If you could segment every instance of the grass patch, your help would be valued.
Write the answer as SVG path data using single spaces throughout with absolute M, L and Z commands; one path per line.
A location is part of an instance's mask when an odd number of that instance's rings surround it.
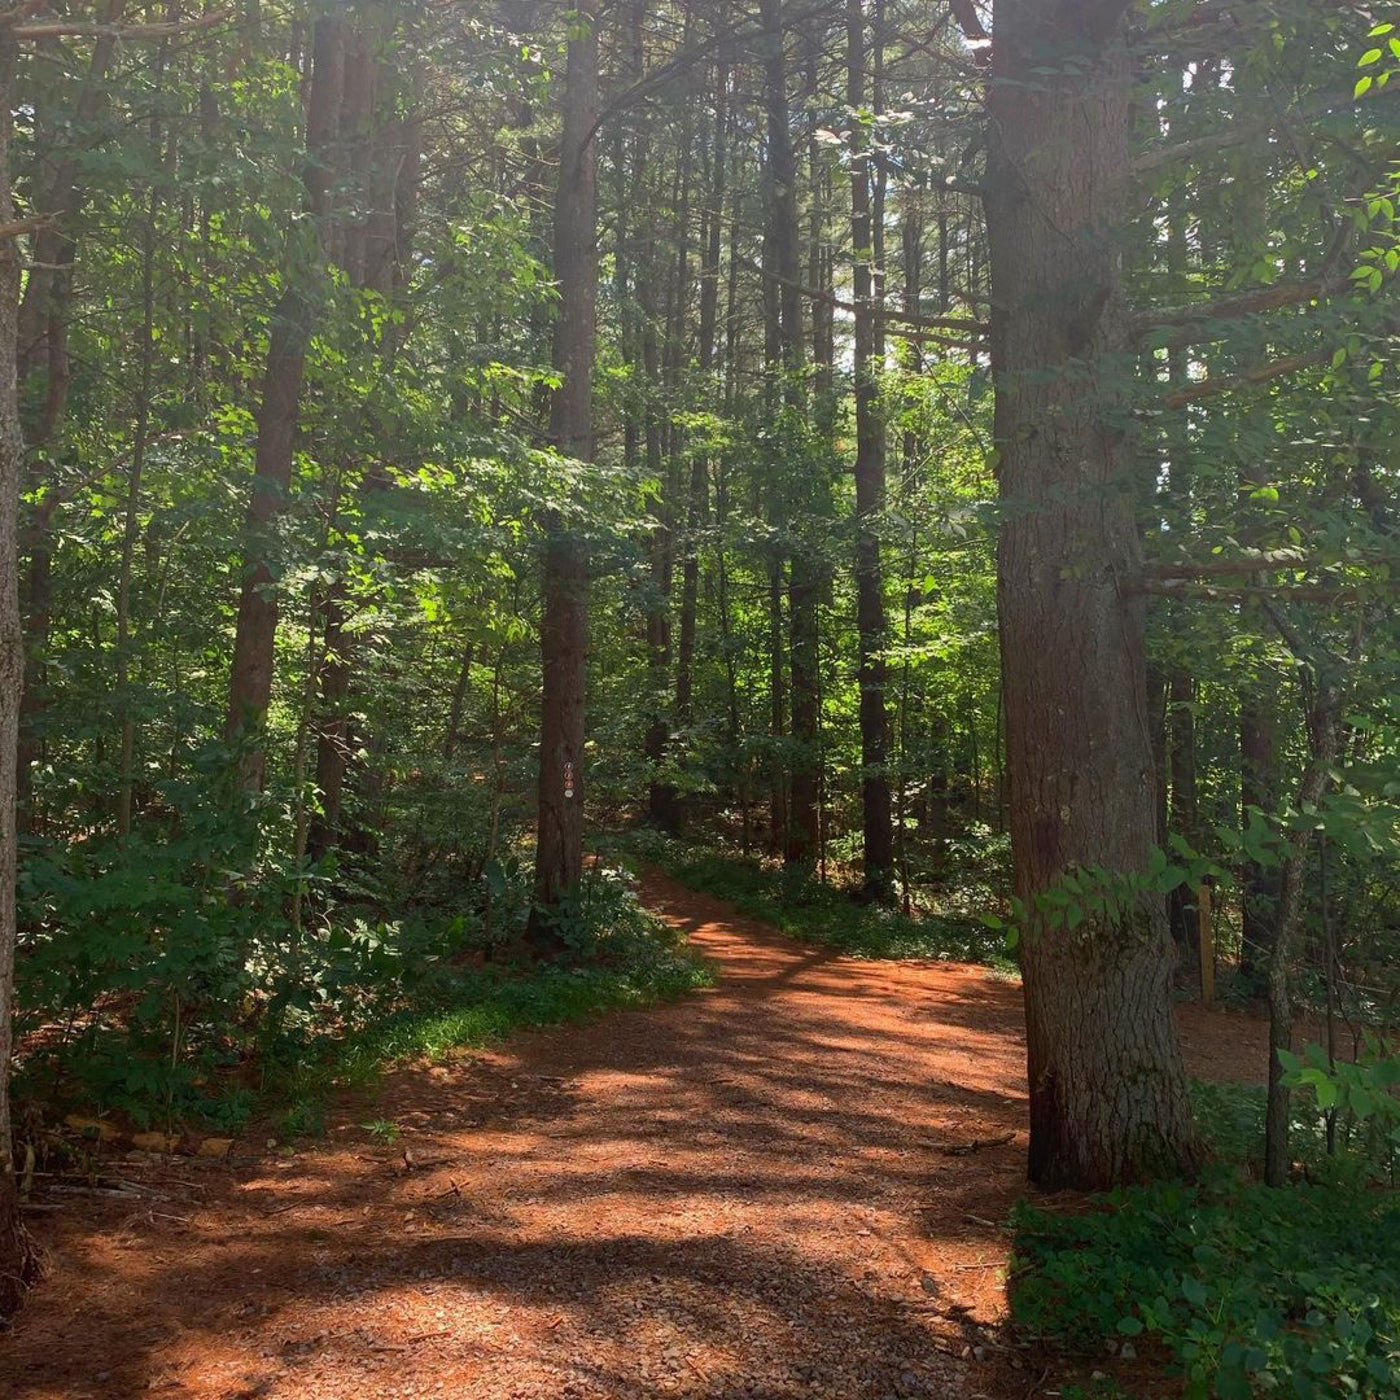
M 936 914 L 909 916 L 896 909 L 857 903 L 847 891 L 819 882 L 809 871 L 764 863 L 715 848 L 687 846 L 649 832 L 633 832 L 617 838 L 608 852 L 636 862 L 652 863 L 689 888 L 724 898 L 745 914 L 771 924 L 796 940 L 828 946 L 852 955 L 880 959 L 932 958 L 984 964 L 1005 973 L 1015 973 L 1016 965 L 1001 936 L 971 917 Z

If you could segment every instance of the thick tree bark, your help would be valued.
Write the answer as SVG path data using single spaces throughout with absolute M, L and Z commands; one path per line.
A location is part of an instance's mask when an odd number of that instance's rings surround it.
M 345 41 L 344 21 L 324 15 L 316 20 L 306 139 L 308 155 L 305 176 L 314 247 L 308 255 L 290 258 L 286 287 L 273 311 L 258 422 L 253 482 L 247 514 L 244 568 L 230 676 L 226 737 L 243 748 L 240 770 L 245 791 L 261 790 L 266 758 L 260 734 L 271 697 L 278 612 L 269 535 L 283 507 L 290 484 L 306 357 L 315 310 L 308 281 L 320 267 L 332 182 L 329 154 L 336 135 L 343 85 Z
M 18 502 L 24 455 L 17 400 L 16 331 L 20 278 L 19 250 L 12 236 L 0 240 L 0 1317 L 13 1312 L 37 1270 L 36 1261 L 21 1219 L 13 1148 L 9 1085 L 12 1045 L 14 968 L 17 932 L 15 898 L 17 836 L 16 823 L 16 770 L 19 705 L 24 663 L 18 592 Z M 14 220 L 9 164 L 15 49 L 13 35 L 0 31 L 0 219 L 1 224 Z
M 885 434 L 879 399 L 879 365 L 876 355 L 876 314 L 872 273 L 873 242 L 870 172 L 873 156 L 863 123 L 853 122 L 850 178 L 854 313 L 854 384 L 857 444 L 854 468 L 857 524 L 856 554 L 857 624 L 859 639 L 859 705 L 862 769 L 863 892 L 868 899 L 888 900 L 893 890 L 893 840 L 888 766 L 890 735 L 886 703 L 886 622 L 879 527 L 885 496 Z M 862 0 L 847 0 L 848 75 L 846 101 L 851 112 L 863 112 L 867 101 L 865 23 Z
M 1122 386 L 1132 372 L 1116 235 L 1125 220 L 1131 71 L 1123 0 L 996 0 L 986 199 L 992 267 L 992 345 L 1002 521 L 998 567 L 1015 884 L 1028 912 L 1020 943 L 1027 1020 L 1031 1179 L 1046 1186 L 1094 1187 L 1195 1169 L 1199 1155 L 1169 995 L 1170 944 L 1161 897 L 1143 890 L 1118 917 L 1086 913 L 1073 932 L 1047 926 L 1037 899 L 1069 873 L 1094 865 L 1128 876 L 1143 873 L 1155 841 L 1153 764 L 1147 727 L 1143 607 L 1119 588 L 1140 566 L 1130 475 L 1135 457 L 1123 434 Z
M 555 951 L 559 945 L 551 926 L 554 908 L 576 887 L 582 874 L 583 762 L 588 616 L 588 564 L 585 543 L 556 516 L 547 520 L 542 583 L 542 696 L 534 911 L 530 923 L 531 943 L 540 951 Z M 598 105 L 597 0 L 579 0 L 569 40 L 564 100 L 564 123 L 554 221 L 554 268 L 559 287 L 559 311 L 554 333 L 553 364 L 561 379 L 551 401 L 550 433 L 556 449 L 569 456 L 588 461 L 593 452 L 592 383 L 596 318 L 596 149 L 594 137 Z

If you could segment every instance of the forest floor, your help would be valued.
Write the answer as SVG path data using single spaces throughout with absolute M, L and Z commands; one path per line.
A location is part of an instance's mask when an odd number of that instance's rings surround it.
M 894 1396 L 1025 1397 L 1060 1393 L 1057 1376 L 1005 1344 L 1005 1265 L 1011 1237 L 1000 1224 L 1023 1190 L 1025 1095 L 1019 988 L 976 967 L 862 961 L 806 947 L 654 872 L 643 877 L 643 901 L 683 929 L 717 967 L 718 985 L 682 1002 L 516 1037 L 499 1049 L 394 1072 L 366 1098 L 337 1105 L 324 1140 L 289 1155 L 253 1147 L 228 1159 L 117 1157 L 111 1169 L 151 1194 L 141 1198 L 80 1197 L 36 1222 L 49 1254 L 49 1274 L 0 1346 L 2 1393 L 31 1400 L 65 1397 L 470 1397 L 474 1400 L 635 1400 L 667 1394 L 725 1400 L 894 1400 Z M 1194 1073 L 1247 1080 L 1265 1063 L 1261 1023 L 1186 1005 L 1181 1021 Z M 361 1125 L 392 1120 L 402 1135 L 388 1145 Z

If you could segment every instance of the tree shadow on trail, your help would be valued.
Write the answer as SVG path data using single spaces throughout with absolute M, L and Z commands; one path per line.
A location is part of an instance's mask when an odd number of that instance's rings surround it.
M 873 964 L 806 947 L 651 879 L 648 902 L 693 925 L 693 938 L 722 971 L 719 987 L 678 1004 L 520 1037 L 474 1065 L 401 1071 L 384 1082 L 377 1112 L 406 1128 L 394 1149 L 370 1146 L 349 1122 L 296 1161 L 207 1170 L 208 1201 L 160 1205 L 121 1241 L 104 1211 L 62 1226 L 58 1268 L 6 1345 L 7 1383 L 16 1400 L 85 1395 L 294 1396 L 650 1397 L 672 1393 L 716 1400 L 1000 1395 L 990 1374 L 956 1360 L 972 1318 L 996 1283 L 979 1261 L 1004 1258 L 1007 1240 L 995 1224 L 1021 1186 L 1022 1153 L 1013 1141 L 1025 1114 L 1017 991 L 967 969 Z

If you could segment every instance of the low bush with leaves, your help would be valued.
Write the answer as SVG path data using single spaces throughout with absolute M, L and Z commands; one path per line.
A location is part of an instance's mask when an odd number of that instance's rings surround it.
M 1096 1358 L 1129 1342 L 1140 1352 L 1160 1353 L 1182 1377 L 1185 1396 L 1200 1400 L 1276 1395 L 1312 1400 L 1335 1396 L 1400 1397 L 1400 1196 L 1377 1187 L 1390 1159 L 1373 1152 L 1374 1105 L 1395 1069 L 1363 1064 L 1330 1066 L 1317 1046 L 1292 1058 L 1294 1083 L 1318 1092 L 1294 1095 L 1289 1138 L 1305 1170 L 1303 1183 L 1279 1189 L 1264 1186 L 1252 1177 L 1262 1149 L 1265 1096 L 1263 1086 L 1197 1083 L 1192 1091 L 1196 1116 L 1220 1163 L 1202 1184 L 1161 1183 L 1096 1197 L 1069 1211 L 1020 1206 L 1015 1217 L 1017 1266 L 1012 1298 L 1015 1321 L 1026 1334 Z M 1330 1119 L 1361 1085 L 1349 1120 Z
M 160 841 L 103 839 L 46 848 L 26 863 L 21 891 L 24 932 L 17 969 L 21 1008 L 19 1096 L 53 1114 L 69 1109 L 119 1113 L 141 1127 L 190 1121 L 236 1130 L 261 1106 L 290 1105 L 289 1132 L 314 1128 L 324 1098 L 341 1084 L 364 1080 L 398 1058 L 488 1042 L 520 1026 L 551 1024 L 608 1008 L 677 995 L 709 979 L 708 972 L 667 926 L 642 909 L 624 876 L 601 867 L 590 871 L 563 917 L 566 958 L 553 966 L 522 964 L 512 956 L 530 909 L 531 871 L 514 858 L 489 862 L 453 906 L 419 906 L 387 918 L 367 891 L 334 869 L 281 869 L 270 856 L 252 814 L 195 800 L 172 811 L 172 833 Z M 314 891 L 300 922 L 288 917 L 296 886 Z M 235 882 L 228 872 L 250 868 L 258 878 Z
M 1016 1219 L 1019 1280 L 1014 1291 L 1015 1320 L 1026 1331 L 1101 1356 L 1106 1341 L 1156 1341 L 1182 1374 L 1187 1400 L 1243 1400 L 1266 1393 L 1316 1400 L 1343 1395 L 1390 1397 L 1400 1395 L 1400 1198 L 1309 1184 L 1281 1191 L 1223 1176 L 1199 1188 L 1169 1183 L 1120 1191 L 1094 1201 L 1085 1213 L 1068 1214 L 1021 1207 Z
M 907 915 L 894 908 L 855 902 L 846 890 L 817 880 L 809 868 L 766 864 L 718 849 L 685 845 L 652 832 L 636 832 L 613 844 L 630 858 L 654 864 L 690 888 L 722 897 L 750 916 L 764 920 L 796 939 L 831 947 L 843 953 L 872 958 L 935 958 L 983 963 L 1008 971 L 1015 967 L 1001 939 L 970 913 Z

